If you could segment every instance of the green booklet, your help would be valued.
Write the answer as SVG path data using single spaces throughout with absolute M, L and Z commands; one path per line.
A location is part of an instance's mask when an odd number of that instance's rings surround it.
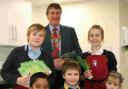
M 50 68 L 43 62 L 45 61 L 39 60 L 35 60 L 33 61 L 32 59 L 31 61 L 27 61 L 20 64 L 22 65 L 18 68 L 18 70 L 22 76 L 30 74 L 31 75 L 37 72 L 42 72 L 48 75 L 50 75 L 52 72 Z

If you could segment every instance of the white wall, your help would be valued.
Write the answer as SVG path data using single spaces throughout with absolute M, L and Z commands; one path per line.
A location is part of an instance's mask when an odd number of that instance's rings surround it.
M 123 84 L 123 88 L 121 89 L 127 89 L 128 87 L 128 70 L 127 72 L 128 66 L 128 46 L 126 47 L 121 47 L 121 52 L 120 63 L 119 61 L 120 65 L 119 64 L 120 67 L 119 68 L 121 73 L 123 74 L 125 80 Z M 128 27 L 128 1 L 126 0 L 120 0 L 120 5 L 119 3 L 120 9 L 120 30 L 123 30 L 121 28 L 125 26 L 126 27 Z M 127 39 L 128 41 L 128 38 Z

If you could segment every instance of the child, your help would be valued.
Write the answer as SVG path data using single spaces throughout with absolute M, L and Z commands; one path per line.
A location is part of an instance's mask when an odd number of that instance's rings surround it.
M 79 76 L 80 78 L 81 69 L 78 63 L 73 60 L 69 59 L 67 59 L 64 63 L 62 69 L 62 74 L 65 81 L 64 83 L 64 87 L 63 85 L 60 89 L 80 89 L 79 85 L 78 87 Z
M 123 80 L 124 80 L 122 75 L 121 74 L 121 73 L 115 71 L 111 71 L 113 72 L 110 72 L 106 81 L 105 80 L 106 89 L 122 89 L 122 84 Z
M 84 76 L 82 80 L 85 80 L 83 81 L 84 83 L 84 88 L 87 89 L 105 89 L 104 81 L 107 77 L 108 73 L 111 71 L 116 71 L 117 69 L 117 61 L 115 56 L 113 52 L 110 51 L 105 49 L 104 47 L 103 49 L 102 43 L 104 40 L 104 29 L 99 25 L 94 25 L 89 29 L 88 34 L 88 42 L 89 42 L 91 46 L 88 50 L 87 52 L 83 53 L 82 57 L 83 59 L 87 59 L 88 63 L 90 66 L 91 71 L 83 72 L 82 70 L 82 73 Z M 93 76 L 93 79 L 86 79 L 91 76 L 92 76 Z
M 33 74 L 30 79 L 30 89 L 49 89 L 49 85 L 48 76 L 45 74 L 41 72 L 36 72 L 38 73 Z
M 53 64 L 53 62 L 49 60 L 53 60 L 52 59 L 48 53 L 44 52 L 44 50 L 42 50 L 41 46 L 44 42 L 46 36 L 46 32 L 44 26 L 41 26 L 43 25 L 36 23 L 38 24 L 33 24 L 30 26 L 29 27 L 27 31 L 27 36 L 28 44 L 26 45 L 15 48 L 14 48 L 7 58 L 7 59 L 3 65 L 1 72 L 1 75 L 3 78 L 5 80 L 11 85 L 13 89 L 28 89 L 29 87 L 30 76 L 25 76 L 27 75 L 21 76 L 21 75 L 18 70 L 18 68 L 22 65 L 20 64 L 27 61 L 42 60 L 43 60 L 46 65 L 52 70 L 52 75 L 54 70 L 53 67 L 54 69 Z M 54 78 L 54 76 L 48 76 L 51 77 L 50 80 L 50 84 L 53 84 Z

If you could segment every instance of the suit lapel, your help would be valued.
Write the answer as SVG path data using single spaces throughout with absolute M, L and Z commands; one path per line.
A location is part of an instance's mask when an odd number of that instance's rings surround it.
M 60 25 L 60 29 L 61 41 L 61 56 L 63 53 L 63 51 L 65 47 L 65 41 L 66 43 L 65 39 L 66 41 L 65 32 L 65 28 L 64 30 L 63 26 Z
M 45 44 L 46 48 L 45 46 L 46 50 L 47 50 L 51 52 L 52 52 L 52 48 L 51 37 L 51 33 L 48 25 L 47 24 L 46 31 L 47 35 L 46 36 L 45 42 L 46 46 Z

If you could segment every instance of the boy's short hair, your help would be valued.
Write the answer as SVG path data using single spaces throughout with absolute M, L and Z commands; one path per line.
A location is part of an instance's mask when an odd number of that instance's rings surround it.
M 118 79 L 119 81 L 120 87 L 121 85 L 124 80 L 124 79 L 121 73 L 120 73 L 116 71 L 111 71 L 109 74 L 107 79 L 106 82 L 108 81 L 113 83 L 117 83 L 116 82 Z
M 49 12 L 49 11 L 51 8 L 60 9 L 60 10 L 62 14 L 62 10 L 60 5 L 58 4 L 60 3 L 52 3 L 47 7 L 46 14 L 47 16 Z
M 74 69 L 79 71 L 80 74 L 81 72 L 81 68 L 79 64 L 74 60 L 69 58 L 66 58 L 64 59 L 65 61 L 62 67 L 62 72 L 63 76 L 68 69 Z
M 35 73 L 31 76 L 30 80 L 30 84 L 31 88 L 32 86 L 38 78 L 42 78 L 47 80 L 49 84 L 48 76 L 42 72 L 38 72 L 36 73 Z
M 31 33 L 31 32 L 36 31 L 41 32 L 39 31 L 43 31 L 44 35 L 44 39 L 46 36 L 46 31 L 44 26 L 38 23 L 36 23 L 31 25 L 30 25 L 27 30 L 27 36 L 29 37 Z M 28 40 L 29 42 L 29 39 Z

